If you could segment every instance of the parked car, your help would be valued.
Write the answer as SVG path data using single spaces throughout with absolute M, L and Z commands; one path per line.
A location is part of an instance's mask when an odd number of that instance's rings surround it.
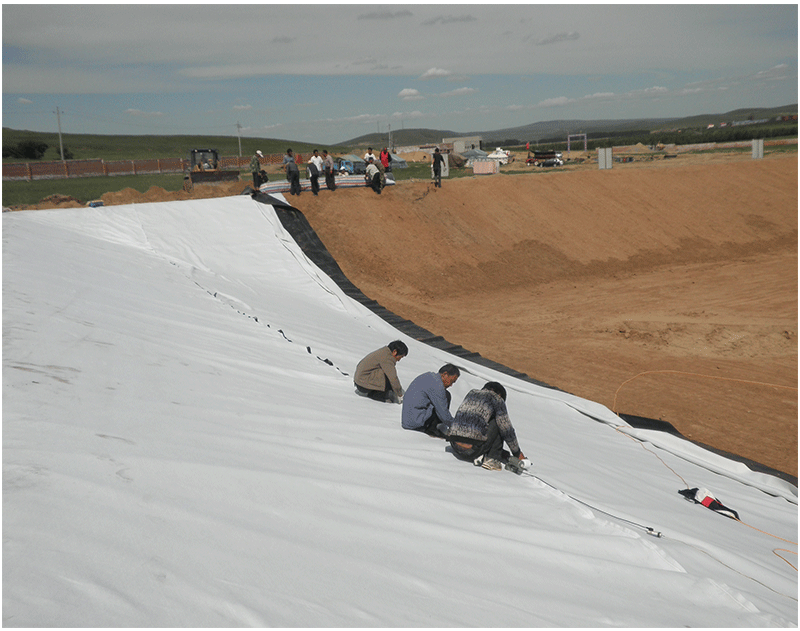
M 564 163 L 562 159 L 558 158 L 550 158 L 543 161 L 539 162 L 538 166 L 544 167 L 563 166 Z
M 340 173 L 355 174 L 354 167 L 352 161 L 339 158 L 334 161 L 335 170 Z
M 336 170 L 340 173 L 345 172 L 348 174 L 366 174 L 366 165 L 364 161 L 358 157 L 352 154 L 349 154 L 336 159 L 334 163 Z
M 526 161 L 526 165 L 539 166 L 560 166 L 564 164 L 562 152 L 550 151 L 534 151 L 531 156 L 530 152 Z

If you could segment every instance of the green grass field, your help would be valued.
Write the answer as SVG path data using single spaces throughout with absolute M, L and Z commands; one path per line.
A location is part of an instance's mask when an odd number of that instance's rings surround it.
M 176 191 L 183 188 L 183 174 L 169 174 L 167 175 L 148 175 L 78 178 L 54 180 L 12 181 L 3 182 L 2 191 L 2 206 L 30 205 L 35 204 L 44 198 L 54 194 L 66 195 L 80 200 L 85 203 L 100 198 L 104 193 L 120 191 L 126 188 L 131 188 L 143 193 L 155 185 L 169 191 Z
M 190 150 L 197 148 L 216 148 L 222 156 L 235 156 L 239 154 L 239 142 L 236 136 L 150 136 L 62 134 L 63 146 L 72 153 L 74 159 L 128 160 L 162 158 L 187 158 Z M 309 153 L 315 148 L 326 148 L 337 153 L 346 153 L 350 149 L 328 147 L 276 139 L 241 138 L 242 156 L 250 157 L 257 149 L 266 154 L 283 154 L 289 146 L 296 152 Z M 24 140 L 32 140 L 45 143 L 49 146 L 41 160 L 46 161 L 60 160 L 59 134 L 16 130 L 3 128 L 2 135 L 3 147 L 15 145 Z M 10 158 L 3 158 L 3 163 L 22 162 L 27 161 Z

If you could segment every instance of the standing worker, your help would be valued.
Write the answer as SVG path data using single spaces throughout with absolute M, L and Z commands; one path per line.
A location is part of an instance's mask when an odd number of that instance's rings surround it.
M 433 156 L 432 165 L 434 180 L 435 187 L 441 188 L 441 173 L 442 163 L 444 162 L 444 158 L 437 147 L 434 152 Z
M 336 187 L 334 175 L 335 166 L 331 155 L 329 155 L 327 150 L 323 150 L 323 165 L 324 169 L 326 186 L 329 190 L 334 191 Z
M 318 150 L 314 148 L 312 157 L 308 160 L 309 168 L 309 177 L 311 184 L 311 188 L 312 192 L 315 196 L 318 195 L 319 189 L 319 176 L 322 172 L 323 166 L 323 159 L 319 155 Z
M 292 149 L 288 148 L 286 154 L 283 159 L 283 167 L 286 173 L 290 186 L 290 194 L 299 196 L 301 191 L 299 169 L 295 161 Z
M 385 146 L 380 153 L 379 156 L 380 161 L 383 166 L 385 171 L 391 171 L 391 165 L 392 159 L 391 154 Z
M 263 158 L 263 153 L 259 150 L 257 150 L 251 159 L 249 167 L 253 177 L 253 183 L 254 189 L 257 193 L 259 191 L 261 180 L 260 172 L 261 168 L 260 162 L 260 158 Z

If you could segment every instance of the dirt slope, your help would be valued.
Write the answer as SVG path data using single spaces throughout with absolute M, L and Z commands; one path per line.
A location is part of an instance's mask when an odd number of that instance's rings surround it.
M 368 190 L 346 190 L 289 198 L 304 213 L 349 278 L 367 294 L 391 310 L 454 342 L 569 392 L 601 402 L 619 412 L 667 420 L 689 437 L 797 476 L 797 158 L 793 156 L 758 160 L 700 161 L 615 169 L 491 176 L 447 181 L 439 191 L 425 182 L 401 183 L 378 196 Z
M 531 169 L 529 174 L 447 180 L 438 191 L 427 182 L 402 182 L 378 196 L 368 189 L 343 189 L 287 198 L 302 210 L 349 278 L 366 294 L 394 312 L 454 342 L 568 392 L 603 403 L 617 412 L 667 420 L 688 437 L 797 476 L 797 155 L 775 155 L 754 162 L 746 153 L 682 155 L 672 160 L 637 161 L 600 172 L 595 164 L 573 165 L 552 173 Z M 156 187 L 142 194 L 130 189 L 102 196 L 105 205 L 236 195 L 250 182 L 169 193 Z M 39 207 L 82 205 L 66 198 L 61 205 L 47 202 Z M 535 445 L 535 437 L 520 437 Z

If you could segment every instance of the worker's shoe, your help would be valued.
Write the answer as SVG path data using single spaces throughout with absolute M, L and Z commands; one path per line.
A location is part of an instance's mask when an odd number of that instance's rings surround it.
M 482 468 L 493 471 L 498 471 L 502 470 L 502 466 L 501 462 L 493 458 L 484 458 L 482 465 L 481 464 Z

